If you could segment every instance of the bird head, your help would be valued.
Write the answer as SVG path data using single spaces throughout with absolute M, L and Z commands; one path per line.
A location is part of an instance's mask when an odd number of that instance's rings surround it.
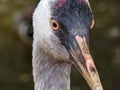
M 62 60 L 73 63 L 77 69 L 78 69 L 89 85 L 92 90 L 103 90 L 96 67 L 95 68 L 94 62 L 90 53 L 89 48 L 89 31 L 93 26 L 94 23 L 93 16 L 88 0 L 41 0 L 36 9 L 33 15 L 33 19 L 34 35 L 34 43 L 40 46 L 38 47 L 41 48 L 45 50 L 45 52 L 57 59 L 54 59 L 58 61 Z

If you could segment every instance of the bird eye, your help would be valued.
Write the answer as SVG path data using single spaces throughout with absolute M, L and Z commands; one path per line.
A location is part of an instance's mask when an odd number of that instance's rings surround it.
M 51 28 L 55 31 L 60 29 L 60 25 L 59 24 L 55 19 L 51 19 L 50 22 L 50 24 Z
M 90 29 L 92 29 L 95 23 L 94 20 L 94 18 L 91 23 Z

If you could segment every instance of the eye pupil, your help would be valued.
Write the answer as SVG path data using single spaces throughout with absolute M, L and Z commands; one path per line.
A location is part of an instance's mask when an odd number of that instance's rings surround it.
M 57 23 L 53 22 L 53 27 L 56 28 L 57 28 Z

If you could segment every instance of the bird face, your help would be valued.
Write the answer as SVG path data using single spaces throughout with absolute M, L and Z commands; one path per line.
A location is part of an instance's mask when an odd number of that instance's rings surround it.
M 50 20 L 50 25 L 52 29 L 55 34 L 59 39 L 60 40 L 62 45 L 66 48 L 70 55 L 70 60 L 76 67 L 81 73 L 84 78 L 85 78 L 92 90 L 103 90 L 99 78 L 97 71 L 92 58 L 90 54 L 89 47 L 89 31 L 93 24 L 93 15 L 88 3 L 84 0 L 62 0 L 60 3 L 60 0 L 58 0 L 54 5 L 52 8 L 53 11 L 52 16 Z
M 92 58 L 90 54 L 89 47 L 89 31 L 90 29 L 93 25 L 93 15 L 91 10 L 89 4 L 88 0 L 41 0 L 33 15 L 33 19 L 34 35 L 34 43 L 36 43 L 40 47 L 46 50 L 47 53 L 52 53 L 53 55 L 53 57 L 59 57 L 70 62 L 74 64 L 74 66 L 78 69 L 89 85 L 92 90 L 103 90 L 101 83 L 99 79 L 99 76 L 95 66 Z

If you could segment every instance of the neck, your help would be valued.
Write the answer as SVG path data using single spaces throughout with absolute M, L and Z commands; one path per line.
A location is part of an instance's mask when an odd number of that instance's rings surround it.
M 33 46 L 33 74 L 35 86 L 35 90 L 70 90 L 70 79 L 71 65 L 69 63 L 61 62 L 55 62 L 55 60 L 47 54 L 44 53 L 43 50 L 38 50 L 38 48 L 34 48 Z

